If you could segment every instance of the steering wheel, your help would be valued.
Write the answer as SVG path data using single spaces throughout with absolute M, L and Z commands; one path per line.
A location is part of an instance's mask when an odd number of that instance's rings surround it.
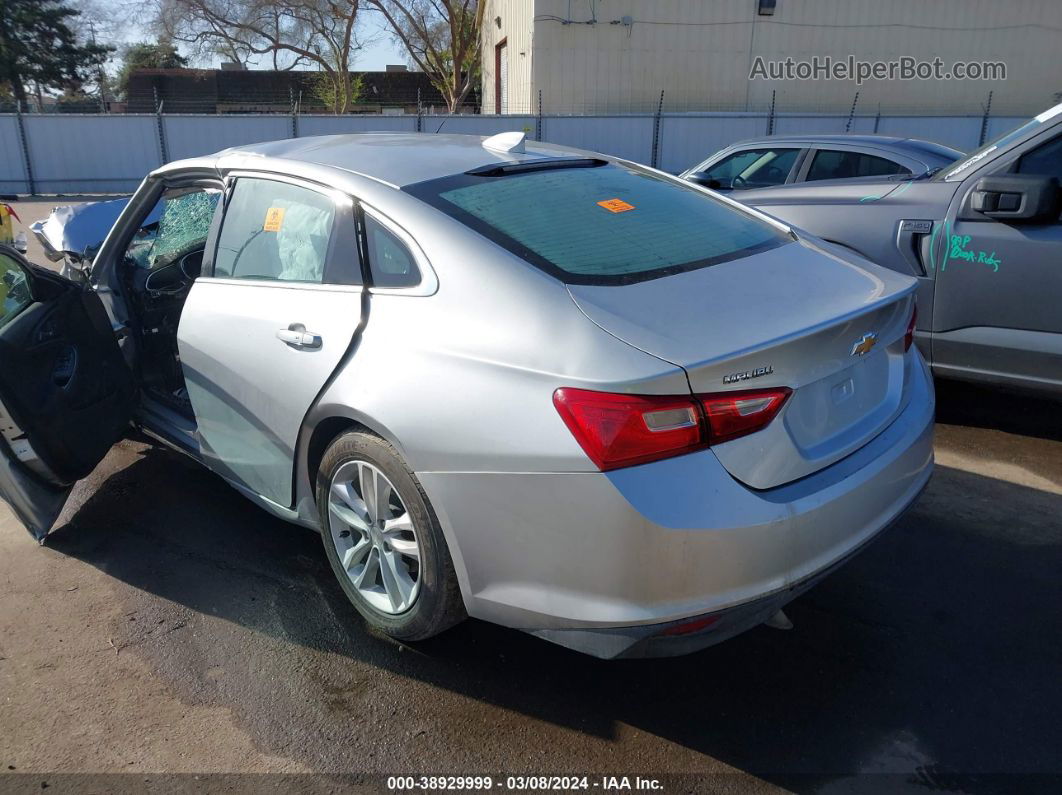
M 152 271 L 148 274 L 144 282 L 144 290 L 153 298 L 159 298 L 165 296 L 177 295 L 183 291 L 188 284 L 180 268 L 178 263 L 174 262 Z
M 185 280 L 189 283 L 193 282 L 200 276 L 202 271 L 203 259 L 205 252 L 203 249 L 197 249 L 181 256 L 178 262 L 178 266 Z
M 144 289 L 155 297 L 178 295 L 188 288 L 200 274 L 204 251 L 201 243 L 196 243 L 166 257 L 166 262 L 149 273 L 144 282 Z
M 731 189 L 744 189 L 747 185 L 747 180 L 742 175 L 737 175 L 732 178 L 731 184 Z

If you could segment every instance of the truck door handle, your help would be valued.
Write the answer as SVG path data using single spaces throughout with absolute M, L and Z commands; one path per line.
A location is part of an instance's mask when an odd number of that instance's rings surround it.
M 322 344 L 322 338 L 318 335 L 307 331 L 304 325 L 300 323 L 293 323 L 288 327 L 277 330 L 276 337 L 280 340 L 291 346 L 301 348 L 309 348 L 313 349 L 320 348 Z

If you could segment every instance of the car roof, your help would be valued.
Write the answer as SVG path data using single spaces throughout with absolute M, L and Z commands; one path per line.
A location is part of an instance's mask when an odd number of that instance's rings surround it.
M 942 156 L 941 150 L 953 151 L 959 155 L 963 153 L 940 144 L 919 139 L 884 135 L 860 134 L 824 134 L 822 135 L 776 135 L 746 139 L 731 145 L 733 147 L 743 147 L 749 145 L 788 143 L 812 145 L 840 143 L 854 145 L 861 145 L 878 148 L 891 149 L 920 156 L 927 154 Z
M 207 165 L 221 169 L 245 168 L 252 164 L 257 169 L 285 172 L 285 163 L 307 164 L 366 177 L 399 188 L 415 183 L 462 173 L 476 168 L 502 163 L 520 163 L 546 159 L 589 156 L 584 150 L 526 140 L 524 152 L 507 152 L 488 149 L 482 144 L 489 139 L 482 136 L 455 134 L 411 133 L 361 133 L 295 138 L 229 148 L 212 156 L 169 164 L 164 170 Z

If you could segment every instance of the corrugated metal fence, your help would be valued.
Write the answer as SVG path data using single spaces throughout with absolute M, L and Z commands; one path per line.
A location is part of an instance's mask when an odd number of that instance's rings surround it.
M 732 142 L 766 133 L 770 117 L 764 113 L 653 114 L 602 116 L 456 116 L 178 115 L 82 115 L 0 114 L 0 193 L 113 193 L 133 191 L 145 174 L 166 161 L 206 154 L 231 146 L 294 137 L 370 131 L 437 132 L 489 135 L 502 131 L 525 130 L 530 138 L 590 149 L 646 163 L 676 173 Z M 811 114 L 778 114 L 773 117 L 773 132 L 780 134 L 868 133 L 873 132 L 932 140 L 964 150 L 976 149 L 982 137 L 983 116 L 858 116 Z M 987 120 L 986 139 L 992 138 L 1024 120 L 998 116 Z

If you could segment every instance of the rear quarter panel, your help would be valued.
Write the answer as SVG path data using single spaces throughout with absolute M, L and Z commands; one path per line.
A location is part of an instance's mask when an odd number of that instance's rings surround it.
M 404 207 L 376 207 L 404 227 L 419 244 L 437 274 L 438 290 L 431 296 L 409 295 L 397 290 L 372 294 L 368 301 L 368 318 L 357 346 L 320 399 L 314 413 L 348 412 L 393 442 L 414 471 L 585 471 L 592 466 L 551 404 L 554 389 L 565 385 L 610 391 L 676 394 L 689 392 L 683 370 L 619 341 L 592 323 L 571 300 L 564 285 L 434 209 L 416 202 Z

